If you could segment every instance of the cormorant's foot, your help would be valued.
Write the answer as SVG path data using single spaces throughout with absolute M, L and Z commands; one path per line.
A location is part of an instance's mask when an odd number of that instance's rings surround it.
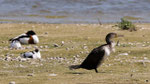
M 98 71 L 99 70 L 95 69 L 95 72 L 98 73 Z

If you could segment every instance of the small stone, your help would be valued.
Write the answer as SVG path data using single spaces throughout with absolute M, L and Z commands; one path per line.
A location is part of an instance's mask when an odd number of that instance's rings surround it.
M 13 81 L 12 81 L 8 84 L 17 84 Z
M 53 43 L 54 47 L 59 47 L 59 45 L 55 43 L 54 45 Z
M 80 53 L 83 54 L 85 52 L 81 51 Z
M 26 49 L 31 49 L 31 46 L 27 46 Z
M 38 47 L 39 46 L 35 46 L 33 47 L 37 49 Z
M 68 48 L 66 48 L 66 50 L 71 50 Z
M 145 62 L 142 62 L 143 66 L 146 66 Z
M 87 49 L 89 47 L 85 46 L 84 45 L 83 49 Z
M 56 26 L 56 29 L 60 27 L 58 26 Z
M 51 73 L 53 74 L 49 74 L 49 76 L 57 76 L 57 74 Z
M 145 57 L 144 56 L 144 60 L 147 60 L 149 58 Z
M 76 47 L 72 46 L 71 48 L 74 49 Z
M 40 48 L 43 48 L 43 46 L 40 46 Z
M 32 24 L 32 28 L 35 28 L 34 24 L 33 26 Z
M 89 54 L 89 51 L 85 51 L 86 54 Z
M 34 76 L 34 74 L 30 73 L 32 74 L 28 74 L 27 76 Z
M 46 44 L 44 47 L 45 48 L 49 48 Z
M 46 35 L 49 33 L 47 32 L 43 33 Z
M 10 54 L 10 56 L 14 56 L 14 54 Z
M 9 53 L 8 53 L 4 56 L 9 56 Z
M 25 58 L 19 58 L 18 60 L 22 62 L 24 62 L 28 60 Z
M 63 45 L 66 43 L 63 41 L 60 43 Z
M 7 57 L 6 56 L 5 61 L 11 61 L 12 60 L 11 57 Z
M 76 55 L 76 57 L 80 57 L 80 55 Z
M 128 56 L 128 53 L 120 53 L 122 54 L 118 54 L 121 55 Z
M 147 82 L 149 82 L 149 80 L 144 80 Z
M 136 57 L 133 57 L 133 59 L 136 59 Z

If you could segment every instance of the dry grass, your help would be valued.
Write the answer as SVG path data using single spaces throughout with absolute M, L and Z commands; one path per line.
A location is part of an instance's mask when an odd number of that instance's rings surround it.
M 136 26 L 140 28 L 135 32 L 124 31 L 117 29 L 119 28 L 111 27 L 115 24 L 106 24 L 102 25 L 94 24 L 0 24 L 1 33 L 0 34 L 0 84 L 7 84 L 11 81 L 15 81 L 18 84 L 142 84 L 146 84 L 150 83 L 149 79 L 150 77 L 150 60 L 149 54 L 150 46 L 150 38 L 149 40 L 150 32 L 150 27 L 149 29 L 150 24 L 136 24 Z M 111 54 L 104 64 L 98 68 L 99 72 L 98 74 L 93 70 L 90 71 L 82 69 L 74 70 L 72 71 L 68 69 L 68 66 L 72 64 L 80 64 L 82 61 L 88 54 L 92 49 L 100 45 L 105 43 L 104 38 L 105 40 L 105 35 L 110 32 L 115 32 L 119 34 L 123 34 L 125 36 L 122 38 L 118 38 L 120 41 L 120 46 L 116 46 L 116 52 Z M 40 43 L 36 45 L 27 45 L 23 45 L 23 47 L 32 47 L 29 49 L 17 50 L 13 50 L 9 49 L 9 42 L 7 40 L 31 29 L 35 31 L 38 35 L 40 39 Z M 23 52 L 33 50 L 35 46 L 40 47 L 42 56 L 42 60 L 35 60 L 19 61 L 15 59 Z M 12 61 L 8 61 L 4 60 L 7 56 L 11 57 Z M 118 55 L 122 53 L 127 53 L 130 54 L 126 56 Z M 54 47 L 53 45 L 55 43 L 61 47 Z M 60 45 L 63 40 L 65 42 L 63 46 Z M 84 50 L 84 46 L 86 46 L 85 48 Z

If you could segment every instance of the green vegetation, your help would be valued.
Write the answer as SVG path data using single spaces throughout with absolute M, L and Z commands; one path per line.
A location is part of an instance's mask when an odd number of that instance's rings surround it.
M 121 22 L 120 23 L 119 22 L 117 26 L 123 30 L 125 30 L 136 31 L 136 28 L 134 24 L 132 24 L 132 22 L 127 20 L 123 18 L 121 18 Z

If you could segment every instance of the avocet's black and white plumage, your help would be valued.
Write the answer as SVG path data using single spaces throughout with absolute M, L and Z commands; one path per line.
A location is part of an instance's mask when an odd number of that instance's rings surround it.
M 21 43 L 17 40 L 15 40 L 11 42 L 10 47 L 10 48 L 14 48 L 17 49 L 21 48 Z
M 16 41 L 14 40 L 18 40 L 21 44 L 35 44 L 39 43 L 39 39 L 35 32 L 32 30 L 28 31 L 27 33 L 23 34 L 20 35 L 14 38 L 10 39 L 11 42 Z
M 79 65 L 73 65 L 68 67 L 71 69 L 76 69 L 83 68 L 89 70 L 95 69 L 95 70 L 98 74 L 98 70 L 97 69 L 99 65 L 101 65 L 105 58 L 105 57 L 109 56 L 112 51 L 115 51 L 114 46 L 115 48 L 116 43 L 112 41 L 112 39 L 117 37 L 119 36 L 115 33 L 111 33 L 107 34 L 107 35 L 105 39 L 107 44 L 105 44 L 93 49 L 83 62 Z
M 39 49 L 36 49 L 33 51 L 22 53 L 21 52 L 21 57 L 26 58 L 41 59 L 41 55 Z

